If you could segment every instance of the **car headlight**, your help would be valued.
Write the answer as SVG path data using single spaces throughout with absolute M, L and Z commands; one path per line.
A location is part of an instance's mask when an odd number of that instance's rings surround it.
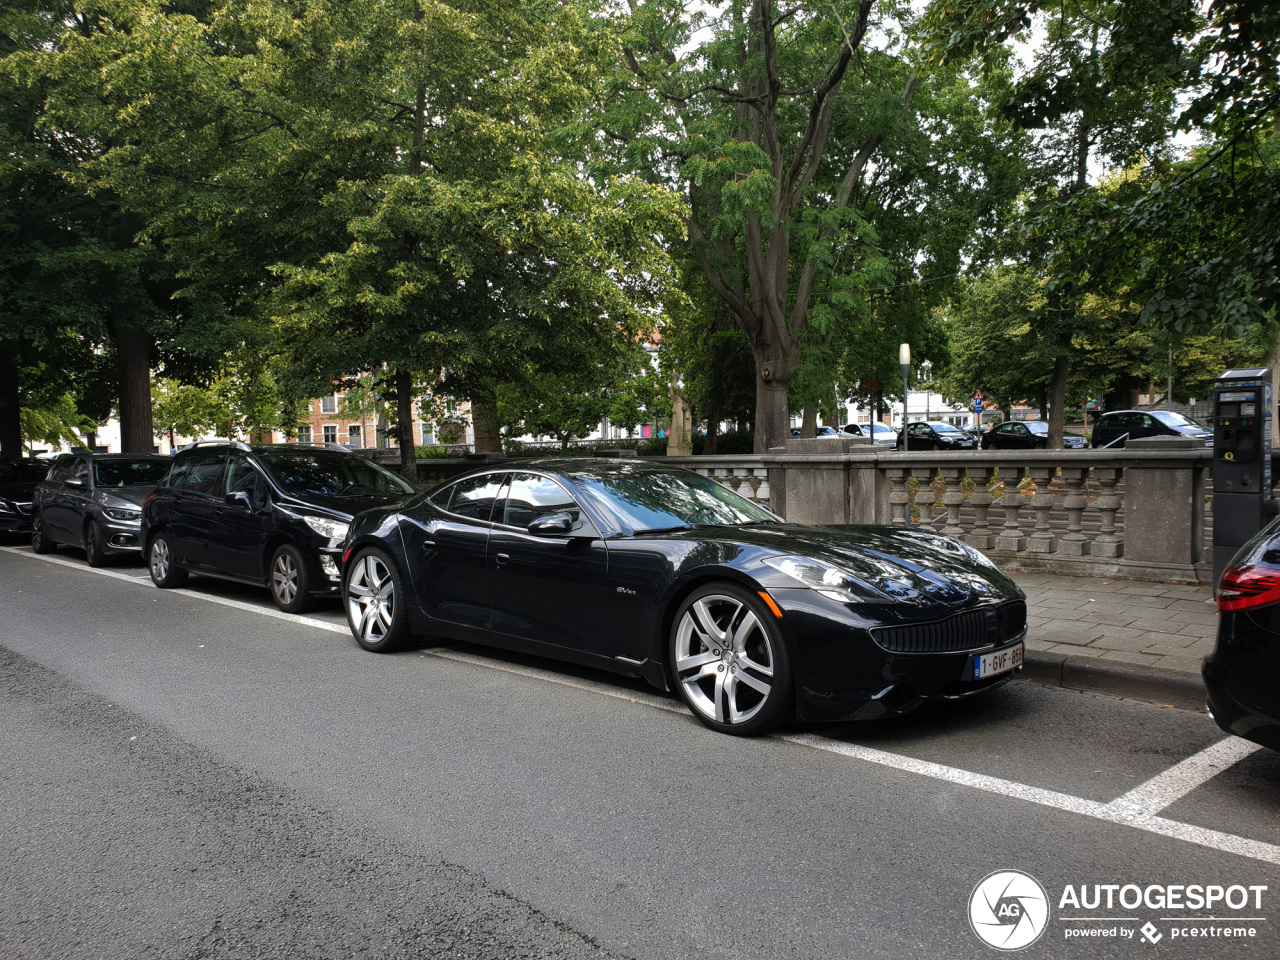
M 0 500 L 0 514 L 11 514 L 15 512 L 9 505 L 8 503 L 3 500 Z
M 103 513 L 110 518 L 119 521 L 127 522 L 140 520 L 141 516 L 141 511 L 137 509 L 109 508 L 103 508 Z
M 798 556 L 783 556 L 764 559 L 764 563 L 828 598 L 841 602 L 863 602 L 870 599 L 884 599 L 875 596 L 870 587 L 840 569 L 820 561 Z
M 345 539 L 349 529 L 349 523 L 322 517 L 306 515 L 300 516 L 310 528 L 319 534 L 331 540 Z

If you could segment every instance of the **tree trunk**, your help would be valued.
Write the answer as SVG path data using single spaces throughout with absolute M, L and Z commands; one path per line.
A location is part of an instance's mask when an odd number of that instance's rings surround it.
M 803 407 L 801 433 L 801 438 L 806 439 L 810 439 L 816 437 L 817 413 L 815 403 L 810 402 Z
M 17 366 L 12 354 L 0 357 L 0 455 L 7 457 L 20 457 L 22 453 L 22 434 L 20 416 L 20 401 Z
M 474 452 L 479 453 L 494 453 L 501 454 L 503 451 L 500 432 L 496 396 L 490 393 L 473 395 L 471 400 L 474 440 Z
M 416 449 L 413 433 L 413 378 L 409 371 L 399 367 L 395 373 L 395 384 L 397 408 L 397 420 L 395 432 L 401 455 L 401 474 L 405 479 L 415 482 L 417 478 L 416 463 Z
M 1049 449 L 1063 449 L 1063 441 L 1065 414 L 1065 393 L 1070 364 L 1069 356 L 1059 355 L 1055 360 L 1048 419 L 1049 429 L 1047 445 Z
M 121 453 L 152 454 L 154 446 L 150 372 L 150 359 L 154 340 L 148 331 L 122 320 L 109 322 L 109 330 L 114 345 L 119 394 L 118 405 L 121 435 Z
M 777 382 L 776 378 L 765 379 L 757 372 L 757 390 L 754 447 L 754 452 L 758 454 L 768 453 L 771 448 L 784 446 L 790 435 L 787 384 Z

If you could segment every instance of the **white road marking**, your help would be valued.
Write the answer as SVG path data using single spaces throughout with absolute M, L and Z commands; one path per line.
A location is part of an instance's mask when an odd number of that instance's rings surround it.
M 1226 737 L 1135 788 L 1109 804 L 1120 811 L 1141 815 L 1153 816 L 1237 762 L 1259 750 L 1261 746 L 1237 737 Z
M 1259 747 L 1236 737 L 1224 738 L 1107 804 L 940 764 L 810 734 L 782 734 L 772 738 L 903 771 L 1124 826 L 1261 861 L 1280 864 L 1280 846 L 1163 818 L 1155 814 Z M 443 648 L 429 648 L 418 651 L 426 655 L 510 673 L 604 695 L 679 714 L 690 715 L 684 707 L 655 696 L 619 690 L 615 687 L 534 668 L 499 662 L 487 658 Z M 346 627 L 253 604 L 182 589 L 166 591 L 345 635 L 351 632 Z M 150 584 L 150 580 L 113 571 L 91 568 L 81 563 L 10 547 L 5 552 L 137 584 Z

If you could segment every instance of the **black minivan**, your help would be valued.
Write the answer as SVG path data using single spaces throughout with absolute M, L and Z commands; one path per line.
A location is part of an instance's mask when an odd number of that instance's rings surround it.
M 1166 410 L 1125 410 L 1105 413 L 1099 417 L 1093 429 L 1092 444 L 1094 448 L 1106 447 L 1117 448 L 1124 447 L 1127 440 L 1158 436 L 1189 437 L 1212 444 L 1213 434 L 1203 426 L 1177 412 Z
M 355 513 L 405 499 L 417 492 L 411 484 L 362 456 L 335 447 L 307 444 L 252 445 L 231 441 L 202 441 L 176 454 L 169 472 L 143 506 L 142 530 L 143 552 L 157 587 L 180 587 L 193 572 L 267 585 L 276 604 L 285 612 L 301 612 L 318 596 L 338 595 L 341 579 L 340 551 Z

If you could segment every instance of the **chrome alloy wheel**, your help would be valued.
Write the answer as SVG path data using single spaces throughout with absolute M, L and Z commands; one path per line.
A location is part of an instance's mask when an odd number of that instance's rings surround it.
M 674 645 L 676 675 L 688 702 L 707 718 L 726 724 L 741 724 L 753 718 L 768 703 L 773 687 L 775 658 L 771 639 L 754 612 L 741 601 L 731 596 L 712 594 L 697 600 L 685 611 L 677 628 Z
M 154 581 L 159 582 L 164 581 L 168 574 L 171 562 L 169 546 L 164 538 L 159 538 L 152 543 L 149 560 L 150 570 Z
M 272 571 L 272 591 L 280 605 L 284 606 L 292 603 L 298 593 L 299 569 L 293 557 L 286 551 L 281 551 L 275 558 Z
M 362 641 L 372 644 L 378 644 L 385 638 L 393 623 L 396 603 L 393 579 L 387 567 L 376 555 L 366 555 L 358 561 L 347 582 L 346 593 L 347 610 L 349 621 Z

